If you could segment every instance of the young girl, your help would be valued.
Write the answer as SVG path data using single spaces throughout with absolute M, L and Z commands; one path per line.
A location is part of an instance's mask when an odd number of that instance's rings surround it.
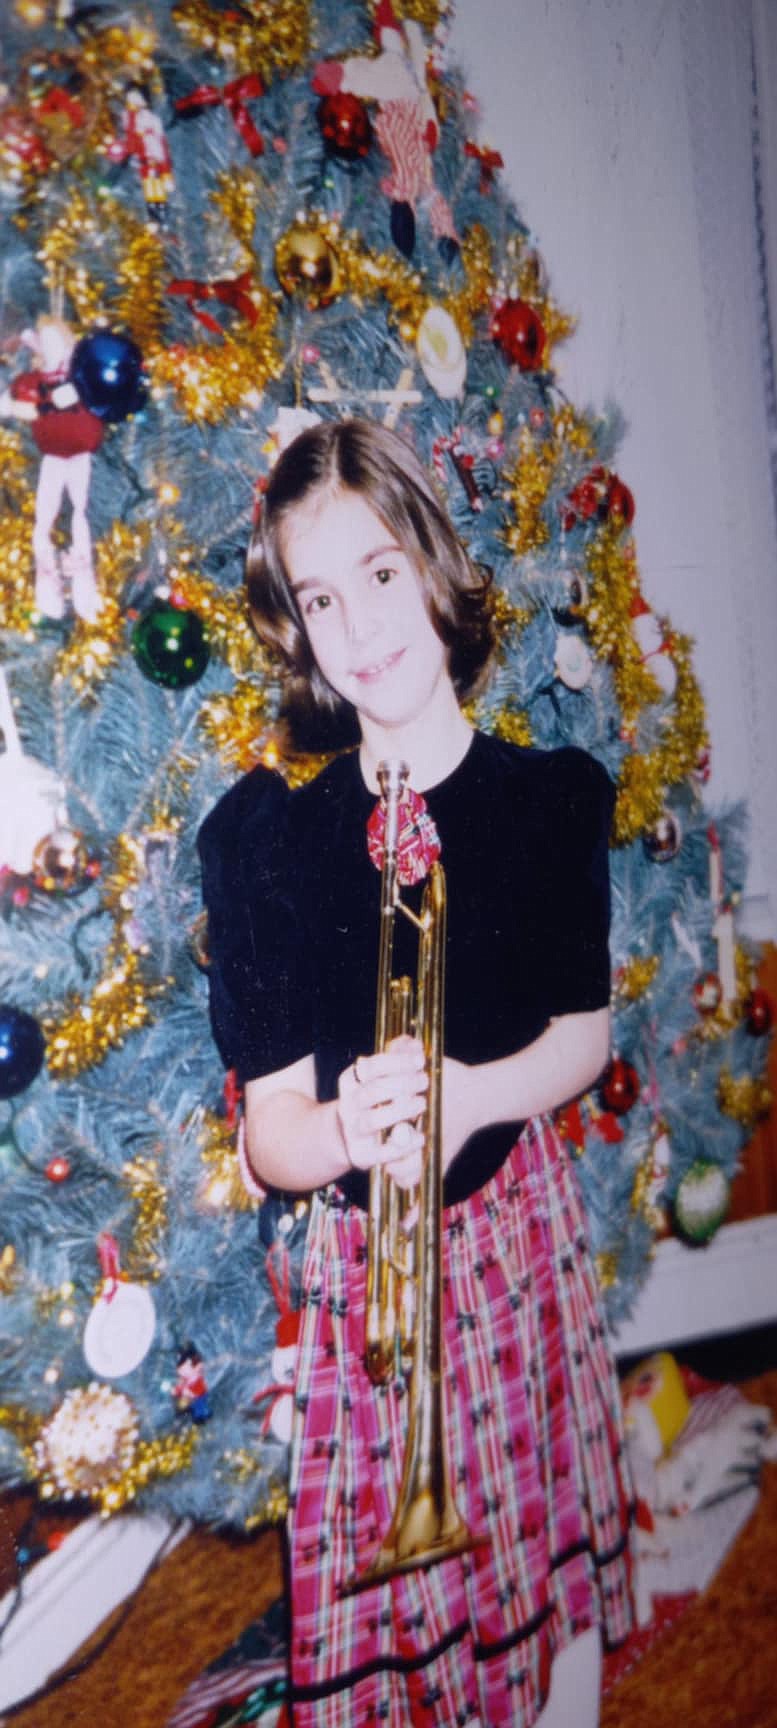
M 473 731 L 459 704 L 478 687 L 494 645 L 487 583 L 468 561 L 417 458 L 403 440 L 370 422 L 323 423 L 301 434 L 276 463 L 248 561 L 250 597 L 257 630 L 287 664 L 290 702 L 305 690 L 321 708 L 355 717 L 360 743 L 296 792 L 261 767 L 238 783 L 209 815 L 199 838 L 210 919 L 212 1021 L 223 1057 L 245 1080 L 247 1155 L 257 1181 L 269 1187 L 315 1192 L 306 1251 L 290 1482 L 291 1691 L 296 1728 L 387 1723 L 388 1728 L 523 1728 L 597 1721 L 600 1641 L 617 1642 L 630 1628 L 628 1557 L 629 1490 L 611 1365 L 577 1186 L 549 1113 L 593 1083 L 608 1058 L 607 840 L 613 790 L 602 768 L 580 750 L 524 750 Z M 401 1379 L 376 1389 L 364 1369 L 365 1221 L 370 1167 L 381 1162 L 403 1188 L 419 1179 L 426 1077 L 420 1045 L 408 1035 L 373 1055 L 380 884 L 377 767 L 388 757 L 406 761 L 414 797 L 400 858 L 404 898 L 418 910 L 424 871 L 439 845 L 448 894 L 443 1130 L 443 1311 L 447 1454 L 455 1502 L 478 1547 L 350 1595 L 342 1588 L 368 1567 L 392 1519 L 404 1452 L 408 1399 Z M 416 937 L 405 919 L 397 919 L 397 970 L 416 972 Z

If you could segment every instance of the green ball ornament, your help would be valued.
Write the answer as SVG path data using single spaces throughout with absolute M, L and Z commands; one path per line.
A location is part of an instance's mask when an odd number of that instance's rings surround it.
M 730 1183 L 723 1169 L 711 1161 L 699 1158 L 694 1162 L 679 1183 L 674 1203 L 674 1213 L 677 1227 L 687 1241 L 695 1245 L 703 1245 L 709 1242 L 722 1223 L 728 1210 L 730 1195 Z
M 207 667 L 210 652 L 206 628 L 198 613 L 175 606 L 166 600 L 157 600 L 138 620 L 132 633 L 132 649 L 140 669 L 151 681 L 168 689 L 183 689 L 197 682 Z

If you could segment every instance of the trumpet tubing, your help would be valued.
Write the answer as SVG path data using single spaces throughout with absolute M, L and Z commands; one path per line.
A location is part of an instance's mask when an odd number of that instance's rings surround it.
M 456 1507 L 450 1484 L 444 1439 L 442 1306 L 442 1087 L 446 905 L 445 873 L 438 861 L 431 866 L 419 917 L 403 904 L 398 891 L 397 860 L 399 805 L 408 770 L 404 764 L 385 763 L 378 770 L 386 812 L 381 904 L 375 1049 L 381 1051 L 398 1032 L 411 1030 L 423 1044 L 429 1080 L 423 1120 L 424 1152 L 419 1189 L 408 1197 L 379 1166 L 371 1170 L 368 1220 L 365 1361 L 370 1378 L 378 1385 L 403 1368 L 410 1373 L 408 1426 L 400 1487 L 391 1523 L 371 1566 L 345 1586 L 348 1591 L 362 1590 L 392 1576 L 471 1549 L 475 1544 Z M 418 929 L 419 943 L 415 993 L 410 978 L 392 978 L 394 921 L 397 913 L 407 916 Z M 409 1209 L 417 1200 L 417 1218 L 411 1232 L 406 1228 Z

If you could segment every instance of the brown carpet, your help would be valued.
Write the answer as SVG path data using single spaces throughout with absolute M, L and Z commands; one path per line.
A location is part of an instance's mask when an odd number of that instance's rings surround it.
M 243 1540 L 197 1532 L 185 1540 L 144 1586 L 112 1642 L 91 1664 L 87 1647 L 78 1676 L 5 1720 L 15 1728 L 160 1728 L 183 1690 L 281 1591 L 280 1539 L 271 1531 Z M 777 1728 L 777 1464 L 764 1469 L 763 1489 L 756 1512 L 708 1590 L 604 1701 L 601 1728 L 757 1728 Z M 777 1370 L 744 1383 L 742 1390 L 777 1413 Z

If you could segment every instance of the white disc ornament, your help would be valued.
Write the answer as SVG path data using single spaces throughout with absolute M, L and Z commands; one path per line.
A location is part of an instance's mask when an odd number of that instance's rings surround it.
M 575 691 L 583 689 L 591 679 L 593 667 L 592 657 L 589 648 L 583 639 L 575 633 L 560 634 L 556 642 L 555 658 L 555 671 L 558 678 L 569 688 Z
M 419 322 L 416 340 L 416 347 L 421 367 L 428 382 L 442 399 L 452 399 L 462 394 L 466 375 L 466 353 L 460 331 L 451 315 L 441 306 L 430 306 Z
M 138 1284 L 121 1280 L 103 1291 L 93 1306 L 84 1330 L 83 1350 L 86 1361 L 93 1373 L 104 1379 L 115 1379 L 131 1373 L 144 1359 L 152 1343 L 156 1326 L 156 1318 L 153 1300 L 147 1288 Z

